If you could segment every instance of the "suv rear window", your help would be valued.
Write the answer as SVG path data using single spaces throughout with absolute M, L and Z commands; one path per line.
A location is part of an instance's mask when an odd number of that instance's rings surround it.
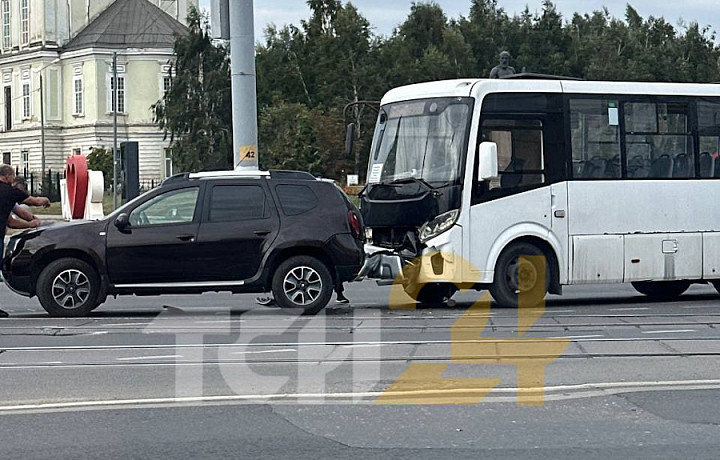
M 309 211 L 313 209 L 318 205 L 318 201 L 317 197 L 312 189 L 306 186 L 300 185 L 277 185 L 276 190 L 284 214 L 291 216 L 295 216 Z
M 221 185 L 223 186 L 213 186 L 210 201 L 209 222 L 227 222 L 260 219 L 268 217 L 268 213 L 265 193 L 262 187 L 251 185 Z

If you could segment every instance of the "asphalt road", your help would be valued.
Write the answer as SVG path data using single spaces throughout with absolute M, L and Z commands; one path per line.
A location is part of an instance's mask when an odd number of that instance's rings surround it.
M 487 307 L 480 292 L 456 294 L 456 305 L 418 309 L 390 295 L 390 289 L 366 282 L 346 286 L 351 305 L 332 305 L 316 318 L 255 305 L 254 296 L 217 294 L 197 296 L 128 297 L 110 300 L 87 319 L 49 319 L 35 299 L 22 299 L 0 286 L 0 305 L 11 317 L 0 320 L 0 458 L 13 458 L 339 458 L 716 458 L 720 442 L 720 297 L 712 287 L 696 286 L 675 301 L 653 302 L 624 285 L 568 288 L 564 297 L 549 296 L 545 308 L 517 310 Z

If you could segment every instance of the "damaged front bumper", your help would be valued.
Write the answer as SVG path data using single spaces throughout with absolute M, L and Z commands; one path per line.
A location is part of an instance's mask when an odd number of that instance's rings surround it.
M 403 270 L 406 263 L 399 254 L 384 250 L 378 250 L 374 252 L 370 249 L 366 248 L 366 252 L 370 252 L 365 259 L 365 262 L 358 275 L 357 280 L 370 279 L 374 279 L 378 280 L 378 284 L 391 284 L 396 280 L 400 281 L 404 280 Z

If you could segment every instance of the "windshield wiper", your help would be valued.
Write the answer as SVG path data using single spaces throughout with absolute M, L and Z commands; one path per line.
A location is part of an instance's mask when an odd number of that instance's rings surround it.
M 422 178 L 410 177 L 405 177 L 403 178 L 397 179 L 390 182 L 389 181 L 389 185 L 401 185 L 407 183 L 419 183 L 430 189 L 435 189 L 435 187 L 430 184 Z

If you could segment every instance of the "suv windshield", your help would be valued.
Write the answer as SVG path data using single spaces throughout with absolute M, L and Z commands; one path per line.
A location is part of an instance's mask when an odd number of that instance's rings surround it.
M 444 98 L 411 101 L 391 104 L 382 107 L 377 124 L 368 173 L 368 183 L 391 182 L 408 178 L 421 179 L 434 186 L 456 182 L 460 176 L 468 139 L 470 115 L 472 108 L 472 98 Z

